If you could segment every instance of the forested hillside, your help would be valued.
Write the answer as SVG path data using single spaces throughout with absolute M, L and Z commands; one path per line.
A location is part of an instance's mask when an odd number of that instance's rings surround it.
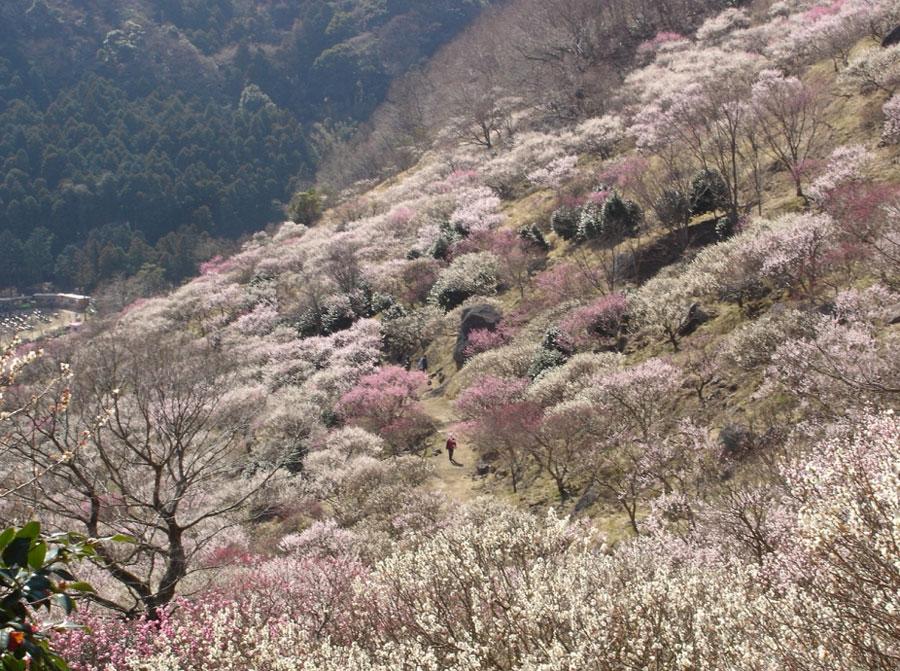
M 1 586 L 0 658 L 15 671 L 41 646 L 57 651 L 75 671 L 890 671 L 900 668 L 900 6 L 895 0 L 510 0 L 483 13 L 417 72 L 397 81 L 363 133 L 340 146 L 319 177 L 345 188 L 320 214 L 312 196 L 295 200 L 295 217 L 201 263 L 200 275 L 166 294 L 139 299 L 43 343 L 10 343 L 0 357 L 0 517 L 0 575 L 19 576 Z
M 175 282 L 195 272 L 197 261 L 212 254 L 209 238 L 234 238 L 284 219 L 283 205 L 300 186 L 310 183 L 327 148 L 368 117 L 385 96 L 392 79 L 418 63 L 480 12 L 481 0 L 437 2 L 349 0 L 260 1 L 226 0 L 11 0 L 0 5 L 0 156 L 0 286 L 25 286 L 42 281 L 90 289 L 100 281 L 142 270 L 151 286 L 160 277 Z

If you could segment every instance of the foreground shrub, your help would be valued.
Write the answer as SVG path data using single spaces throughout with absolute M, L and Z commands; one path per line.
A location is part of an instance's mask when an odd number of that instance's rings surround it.
M 746 488 L 720 500 L 664 494 L 651 508 L 669 513 L 648 520 L 646 533 L 608 548 L 595 528 L 553 514 L 539 517 L 510 506 L 484 500 L 456 507 L 438 526 L 411 543 L 392 546 L 377 562 L 360 562 L 351 551 L 305 555 L 301 549 L 225 571 L 222 590 L 211 590 L 162 611 L 158 620 L 109 620 L 88 614 L 91 631 L 66 634 L 60 645 L 78 671 L 114 669 L 121 671 L 167 670 L 258 671 L 284 668 L 335 671 L 469 671 L 491 668 L 507 671 L 549 671 L 635 669 L 730 671 L 734 669 L 791 670 L 895 669 L 900 647 L 900 572 L 897 533 L 900 420 L 890 411 L 847 419 L 822 431 L 809 427 L 797 432 L 792 457 L 778 467 L 781 484 L 764 490 Z M 481 399 L 514 400 L 522 383 L 506 380 Z M 743 548 L 754 536 L 764 550 L 758 555 Z

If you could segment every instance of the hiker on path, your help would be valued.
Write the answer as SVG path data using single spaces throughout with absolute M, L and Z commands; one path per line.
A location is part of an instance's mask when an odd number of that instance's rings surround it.
M 417 366 L 419 371 L 426 375 L 428 385 L 431 386 L 431 377 L 428 372 L 428 361 L 427 357 L 424 353 L 419 360 Z
M 449 456 L 449 460 L 451 464 L 457 466 L 463 465 L 454 460 L 454 451 L 457 446 L 457 442 L 455 436 L 452 434 L 450 434 L 446 442 L 446 448 Z

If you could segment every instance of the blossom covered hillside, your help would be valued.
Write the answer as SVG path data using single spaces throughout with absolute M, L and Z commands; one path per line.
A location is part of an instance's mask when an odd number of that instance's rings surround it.
M 317 670 L 552 671 L 643 669 L 839 671 L 900 668 L 900 239 L 900 46 L 884 38 L 900 24 L 900 7 L 892 0 L 786 1 L 721 6 L 683 35 L 661 21 L 619 69 L 620 81 L 591 112 L 561 120 L 523 100 L 510 102 L 485 142 L 457 132 L 436 136 L 412 167 L 376 185 L 358 185 L 312 227 L 286 221 L 275 233 L 258 233 L 237 254 L 205 263 L 200 276 L 169 295 L 144 300 L 73 339 L 51 341 L 3 400 L 19 408 L 0 435 L 19 467 L 2 466 L 16 496 L 0 499 L 4 517 L 18 521 L 36 513 L 47 527 L 103 538 L 125 533 L 131 540 L 99 543 L 98 557 L 80 569 L 98 590 L 73 618 L 88 626 L 58 633 L 53 643 L 78 670 L 299 669 Z M 479 460 L 445 467 L 448 432 Z M 35 386 L 65 361 L 73 379 L 35 395 Z

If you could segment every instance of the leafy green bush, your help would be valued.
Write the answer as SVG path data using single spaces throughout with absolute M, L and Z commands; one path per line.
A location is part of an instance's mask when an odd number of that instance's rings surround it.
M 579 232 L 579 224 L 581 216 L 581 209 L 576 207 L 562 206 L 553 212 L 551 216 L 551 226 L 553 231 L 564 240 L 571 240 L 577 237 Z
M 691 210 L 694 215 L 709 213 L 714 213 L 720 210 L 727 210 L 729 203 L 729 189 L 723 177 L 718 171 L 710 169 L 702 169 L 693 177 L 691 185 Z
M 310 226 L 317 222 L 322 215 L 323 207 L 323 199 L 316 189 L 311 189 L 296 193 L 293 197 L 289 205 L 288 212 L 290 219 L 296 223 Z
M 40 629 L 34 616 L 41 611 L 51 612 L 57 606 L 68 616 L 75 608 L 75 598 L 93 590 L 89 584 L 77 581 L 67 567 L 71 561 L 94 556 L 94 549 L 90 543 L 74 535 L 66 534 L 43 536 L 39 522 L 33 521 L 20 528 L 9 527 L 0 534 L 0 665 L 4 671 L 65 671 L 68 667 L 65 661 L 52 650 L 47 628 Z M 53 625 L 51 630 L 66 625 Z

